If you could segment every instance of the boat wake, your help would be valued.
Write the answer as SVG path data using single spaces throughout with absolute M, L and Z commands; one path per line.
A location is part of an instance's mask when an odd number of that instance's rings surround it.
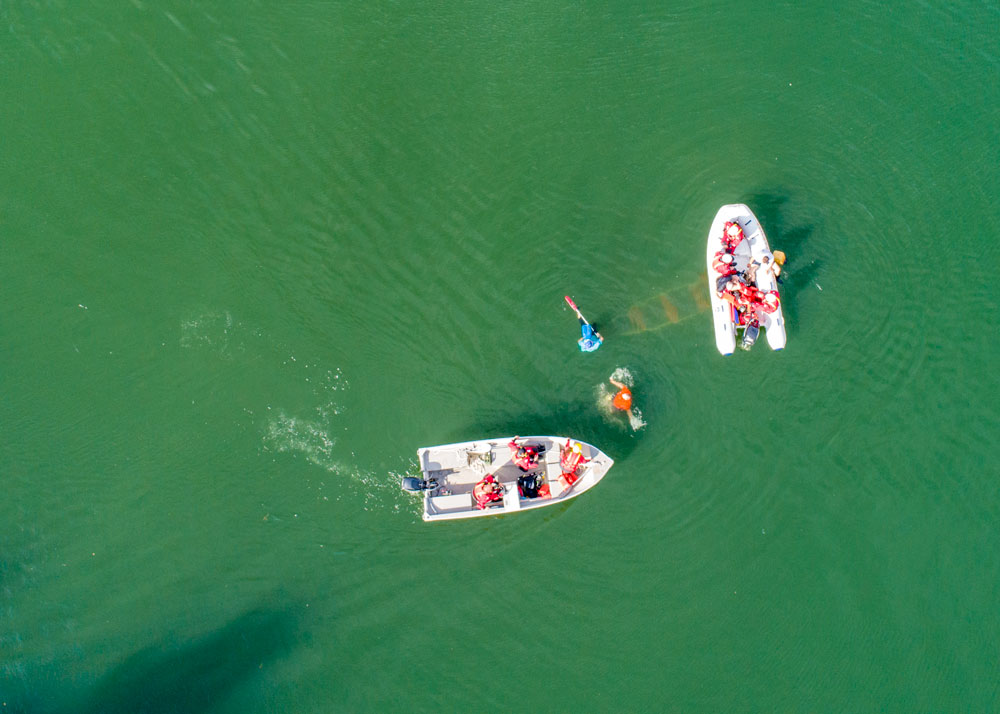
M 182 320 L 180 326 L 180 347 L 188 349 L 201 349 L 213 352 L 225 359 L 232 360 L 236 354 L 245 352 L 244 338 L 246 331 L 243 325 L 236 321 L 228 310 L 204 312 L 188 319 Z
M 279 412 L 276 416 L 269 420 L 263 440 L 266 449 L 282 453 L 293 453 L 300 454 L 308 461 L 332 473 L 341 473 L 344 467 L 334 458 L 333 450 L 337 440 L 330 436 L 328 429 L 321 422 L 304 419 Z

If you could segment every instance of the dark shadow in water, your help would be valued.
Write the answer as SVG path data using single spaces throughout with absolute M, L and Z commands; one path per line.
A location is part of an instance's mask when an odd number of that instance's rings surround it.
M 80 705 L 64 710 L 89 714 L 154 714 L 207 712 L 217 707 L 239 686 L 259 675 L 263 667 L 292 648 L 297 619 L 288 611 L 256 610 L 247 613 L 222 629 L 194 641 L 156 645 L 134 653 L 101 679 Z
M 749 194 L 744 200 L 760 221 L 772 250 L 781 250 L 786 254 L 787 260 L 781 279 L 780 288 L 783 309 L 790 333 L 797 332 L 799 309 L 802 295 L 813 284 L 816 274 L 822 265 L 811 245 L 811 240 L 815 229 L 815 225 L 787 226 L 785 205 L 789 199 L 784 193 L 762 191 Z
M 474 423 L 454 434 L 444 443 L 468 441 L 478 437 L 469 435 L 479 435 L 485 438 L 520 435 L 561 435 L 578 439 L 596 446 L 617 461 L 624 459 L 634 450 L 643 431 L 633 432 L 625 425 L 625 414 L 613 414 L 607 419 L 600 413 L 594 403 L 583 400 L 554 406 L 544 413 L 514 412 L 497 412 L 479 419 Z M 620 425 L 613 421 L 609 423 L 609 419 L 620 420 Z

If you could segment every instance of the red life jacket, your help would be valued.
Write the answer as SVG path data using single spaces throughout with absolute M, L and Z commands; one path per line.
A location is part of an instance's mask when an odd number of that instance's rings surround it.
M 726 251 L 718 251 L 715 255 L 712 265 L 713 269 L 722 275 L 729 275 L 733 274 L 737 271 L 734 266 L 735 262 L 735 257 L 731 263 L 724 262 L 721 258 L 725 255 L 732 255 Z
M 740 299 L 727 290 L 723 290 L 721 294 L 721 298 L 725 301 L 729 303 L 734 307 L 737 307 L 740 303 Z
M 538 466 L 538 452 L 536 448 L 532 446 L 519 446 L 512 440 L 508 445 L 513 453 L 512 460 L 516 466 L 523 471 L 527 471 Z
M 738 223 L 732 222 L 726 222 L 724 226 L 722 242 L 727 248 L 731 253 L 736 247 L 745 237 L 743 230 Z M 736 237 L 730 236 L 729 229 L 734 226 L 738 229 L 738 233 Z
M 632 395 L 628 387 L 623 387 L 613 398 L 612 402 L 614 407 L 623 411 L 628 411 L 631 407 Z
M 741 287 L 741 301 L 745 304 L 753 304 L 759 302 L 761 298 L 761 293 L 755 286 L 749 285 Z
M 567 444 L 562 450 L 560 457 L 560 463 L 564 474 L 568 473 L 572 474 L 581 463 L 585 461 L 581 453 L 577 452 L 570 447 L 570 440 L 567 440 Z
M 569 451 L 561 456 L 561 466 L 564 472 L 573 472 L 579 465 L 582 459 L 582 455 L 573 451 Z
M 780 297 L 777 291 L 769 291 L 766 293 L 761 293 L 760 298 L 759 307 L 767 313 L 774 313 L 780 305 Z M 764 295 L 773 295 L 775 299 L 771 301 L 764 299 Z
M 479 482 L 475 486 L 473 490 L 473 496 L 476 502 L 476 507 L 481 510 L 486 508 L 490 503 L 503 499 L 503 493 L 502 489 L 490 490 L 485 489 L 487 484 L 496 484 L 498 483 L 492 474 L 488 474 Z

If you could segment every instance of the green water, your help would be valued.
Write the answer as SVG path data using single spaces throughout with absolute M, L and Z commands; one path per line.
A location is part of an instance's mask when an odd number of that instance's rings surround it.
M 1000 708 L 997 602 L 1000 598 L 997 291 L 1000 172 L 1000 9 L 994 1 L 795 3 L 423 3 L 72 3 L 59 0 L 1 5 L 0 153 L 0 697 L 5 712 L 798 711 L 986 712 Z M 604 448 L 617 463 L 597 489 L 567 504 L 510 517 L 428 525 L 397 479 L 416 472 L 417 447 L 512 433 L 571 434 Z M 704 301 L 704 237 L 719 205 L 750 204 L 776 247 L 790 255 L 782 296 L 789 325 L 787 350 L 718 355 Z M 597 409 L 597 389 L 619 367 L 629 369 L 646 426 L 635 433 Z M 569 293 L 607 338 L 599 353 L 581 355 Z

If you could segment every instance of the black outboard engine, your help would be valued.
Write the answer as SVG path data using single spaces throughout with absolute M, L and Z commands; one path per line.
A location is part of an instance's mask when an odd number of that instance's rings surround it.
M 760 332 L 759 322 L 756 318 L 750 321 L 745 327 L 742 341 L 740 346 L 744 350 L 750 350 L 754 344 Z
M 439 483 L 434 479 L 428 479 L 424 480 L 414 477 L 401 477 L 401 488 L 406 491 L 418 493 L 427 490 L 433 490 L 437 488 Z

